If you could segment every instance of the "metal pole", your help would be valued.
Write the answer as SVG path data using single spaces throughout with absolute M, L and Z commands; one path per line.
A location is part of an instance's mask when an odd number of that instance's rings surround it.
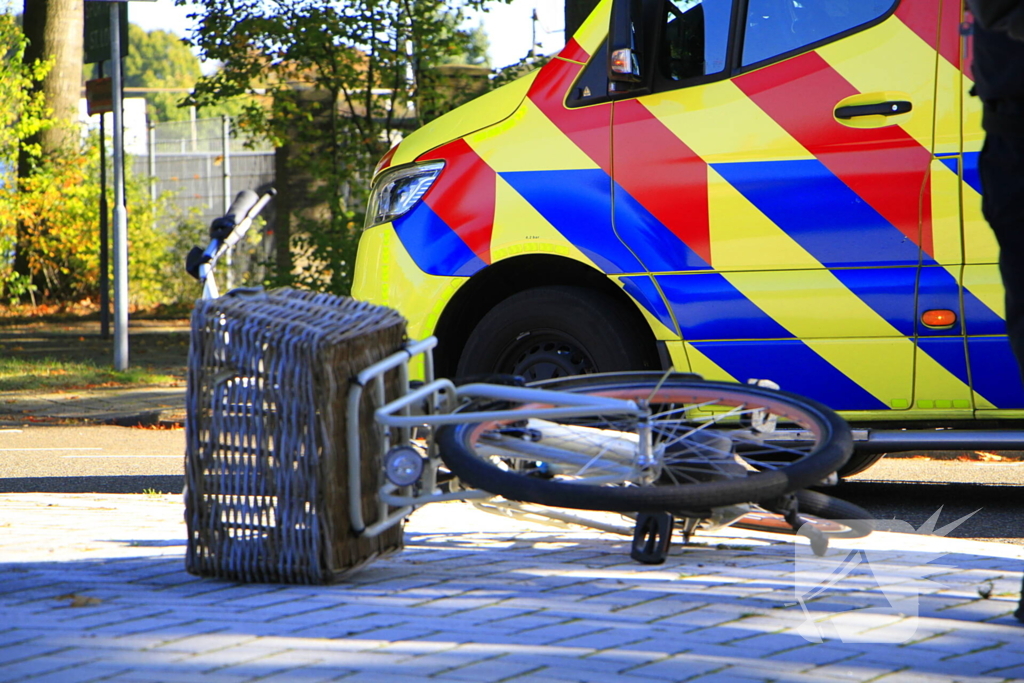
M 229 115 L 222 115 L 222 167 L 223 201 L 224 212 L 226 215 L 231 203 L 231 181 L 230 158 L 230 128 L 231 124 Z M 226 287 L 229 291 L 234 288 L 233 257 L 233 247 L 226 252 Z
M 152 204 L 152 210 L 155 216 L 157 198 L 156 179 L 156 170 L 155 147 L 156 140 L 155 131 L 155 125 L 151 121 L 148 126 L 148 169 L 150 197 Z
M 110 338 L 110 305 L 109 262 L 109 210 L 107 192 L 105 114 L 100 113 L 100 186 L 99 259 L 100 268 L 99 281 L 101 337 L 105 340 Z M 103 78 L 103 62 L 98 62 L 97 66 L 98 78 Z
M 119 2 L 113 2 L 110 6 L 110 34 L 112 69 L 114 148 L 113 153 L 114 187 L 113 231 L 114 255 L 114 369 L 125 371 L 128 367 L 128 340 L 127 221 L 124 190 L 123 110 Z

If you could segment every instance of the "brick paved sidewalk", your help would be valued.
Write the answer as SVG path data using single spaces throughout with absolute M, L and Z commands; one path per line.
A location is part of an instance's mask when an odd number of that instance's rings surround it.
M 183 571 L 185 536 L 180 499 L 171 496 L 0 494 L 0 681 L 216 682 L 283 681 L 409 682 L 416 681 L 646 683 L 664 681 L 1004 681 L 1024 677 L 1024 629 L 1013 618 L 1024 550 L 1015 546 L 881 533 L 845 545 L 864 549 L 870 562 L 806 604 L 809 615 L 822 620 L 843 613 L 845 639 L 813 643 L 804 637 L 805 612 L 796 599 L 794 570 L 809 578 L 807 559 L 790 541 L 736 531 L 696 538 L 707 545 L 675 546 L 666 564 L 649 568 L 630 562 L 626 538 L 584 530 L 558 530 L 488 515 L 462 503 L 436 504 L 415 513 L 407 528 L 407 549 L 368 566 L 345 583 L 328 587 L 245 585 L 194 578 Z M 895 595 L 904 615 L 887 608 Z

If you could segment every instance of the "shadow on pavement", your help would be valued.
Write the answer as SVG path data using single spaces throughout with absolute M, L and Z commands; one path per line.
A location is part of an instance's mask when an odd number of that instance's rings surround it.
M 15 478 L 0 478 L 0 493 L 148 493 L 152 492 L 177 494 L 182 492 L 184 485 L 184 477 L 180 475 L 118 475 L 112 476 L 33 477 Z

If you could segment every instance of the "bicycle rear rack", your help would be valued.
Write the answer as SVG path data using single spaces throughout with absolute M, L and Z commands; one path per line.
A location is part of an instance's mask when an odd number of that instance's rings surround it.
M 523 411 L 454 412 L 462 402 L 469 399 L 482 399 L 539 404 L 529 410 L 529 418 L 550 419 L 585 416 L 601 412 L 640 416 L 645 413 L 633 401 L 512 386 L 478 383 L 457 386 L 447 378 L 435 379 L 432 352 L 437 343 L 436 338 L 431 337 L 424 340 L 409 342 L 404 349 L 361 371 L 354 380 L 348 396 L 347 449 L 350 454 L 361 454 L 359 426 L 368 416 L 363 415 L 360 406 L 364 391 L 372 391 L 378 403 L 383 403 L 385 374 L 397 369 L 400 374 L 401 396 L 376 409 L 373 418 L 381 432 L 384 453 L 398 445 L 404 446 L 414 443 L 413 430 L 427 426 L 426 458 L 419 488 L 427 493 L 415 494 L 412 486 L 401 487 L 389 482 L 379 489 L 378 521 L 370 526 L 365 525 L 360 502 L 361 479 L 359 458 L 349 458 L 348 477 L 350 516 L 354 529 L 359 535 L 373 537 L 400 522 L 415 509 L 428 503 L 456 500 L 491 500 L 495 495 L 479 490 L 441 492 L 437 487 L 437 472 L 441 462 L 430 429 L 444 425 L 524 418 Z M 409 362 L 421 356 L 424 366 L 424 385 L 409 390 Z

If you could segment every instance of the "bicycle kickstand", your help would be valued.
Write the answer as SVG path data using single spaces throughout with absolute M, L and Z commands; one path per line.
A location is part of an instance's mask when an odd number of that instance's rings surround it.
M 667 558 L 674 526 L 674 519 L 671 513 L 665 512 L 637 514 L 631 553 L 631 558 L 638 562 L 645 564 L 663 564 Z
M 825 555 L 828 549 L 829 543 L 828 537 L 817 528 L 799 516 L 799 504 L 795 493 L 789 493 L 772 502 L 771 509 L 775 512 L 783 515 L 786 522 L 793 528 L 794 532 L 803 535 L 809 539 L 812 550 L 816 556 L 821 557 Z

